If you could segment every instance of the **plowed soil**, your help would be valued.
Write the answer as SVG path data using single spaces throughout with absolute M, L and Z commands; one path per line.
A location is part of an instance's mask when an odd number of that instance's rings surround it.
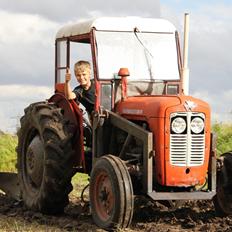
M 186 202 L 182 207 L 175 210 L 171 210 L 156 202 L 151 202 L 146 199 L 136 199 L 133 221 L 130 228 L 124 231 L 146 231 L 155 232 L 159 231 L 166 232 L 193 231 L 202 231 L 217 232 L 223 231 L 232 232 L 232 217 L 219 218 L 215 216 L 213 204 L 209 201 L 191 202 Z M 97 228 L 93 223 L 88 203 L 83 203 L 80 198 L 70 194 L 70 204 L 65 208 L 65 214 L 54 216 L 43 215 L 39 213 L 30 211 L 24 207 L 22 202 L 15 201 L 2 194 L 0 196 L 0 231 L 81 231 L 96 231 L 100 232 L 105 230 Z

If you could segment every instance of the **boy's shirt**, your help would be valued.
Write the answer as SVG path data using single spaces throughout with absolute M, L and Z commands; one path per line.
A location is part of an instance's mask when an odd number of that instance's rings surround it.
M 95 82 L 91 81 L 91 85 L 89 89 L 88 90 L 82 89 L 84 88 L 80 85 L 74 88 L 73 92 L 75 93 L 77 97 L 76 100 L 82 104 L 86 109 L 89 114 L 91 114 L 94 109 L 95 97 L 95 92 L 94 83 Z

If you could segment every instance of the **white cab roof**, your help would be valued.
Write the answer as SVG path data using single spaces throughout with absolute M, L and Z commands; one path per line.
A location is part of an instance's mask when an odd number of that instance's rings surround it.
M 173 33 L 177 30 L 174 25 L 168 21 L 160 18 L 150 18 L 130 17 L 103 17 L 94 19 L 78 22 L 75 24 L 68 25 L 61 28 L 56 34 L 56 38 L 61 38 L 78 35 L 89 33 L 94 27 L 96 30 L 105 31 L 134 31 L 135 28 L 142 32 L 152 32 L 169 33 Z

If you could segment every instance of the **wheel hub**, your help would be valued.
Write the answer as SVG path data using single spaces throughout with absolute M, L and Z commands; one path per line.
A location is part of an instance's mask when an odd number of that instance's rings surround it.
M 106 220 L 110 217 L 112 210 L 114 206 L 114 195 L 112 191 L 112 188 L 111 183 L 109 177 L 102 174 L 98 180 L 98 182 L 97 187 L 98 185 L 97 192 L 98 198 L 97 202 L 97 206 L 99 210 L 101 217 L 105 220 Z
M 109 197 L 109 191 L 108 193 L 106 187 L 104 187 L 104 188 L 100 193 L 100 199 L 103 203 L 103 201 L 107 201 L 108 195 Z
M 26 172 L 30 180 L 32 185 L 35 187 L 39 187 L 41 185 L 43 173 L 43 167 L 44 153 L 43 144 L 39 136 L 35 136 L 29 145 L 27 150 L 26 157 Z

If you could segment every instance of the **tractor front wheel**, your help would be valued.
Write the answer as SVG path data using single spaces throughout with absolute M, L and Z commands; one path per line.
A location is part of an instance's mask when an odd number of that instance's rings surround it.
M 27 108 L 25 110 L 25 114 L 21 119 L 21 127 L 18 133 L 18 150 L 17 148 L 18 158 L 17 163 L 20 188 L 21 193 L 24 204 L 30 209 L 49 214 L 55 214 L 63 212 L 64 208 L 69 203 L 68 195 L 72 189 L 71 180 L 74 173 L 72 166 L 73 154 L 71 139 L 72 135 L 69 128 L 69 122 L 64 119 L 63 111 L 52 103 L 44 102 L 32 104 Z
M 224 153 L 221 157 L 221 163 L 222 167 L 221 168 L 217 174 L 217 193 L 213 200 L 214 202 L 216 213 L 219 216 L 223 216 L 232 215 L 232 152 Z
M 107 155 L 102 157 L 98 159 L 92 170 L 91 174 L 90 183 L 90 201 L 93 219 L 96 224 L 100 227 L 106 229 L 120 229 L 129 227 L 132 219 L 134 206 L 133 191 L 131 179 L 128 171 L 126 166 L 123 161 L 119 158 L 111 155 Z

